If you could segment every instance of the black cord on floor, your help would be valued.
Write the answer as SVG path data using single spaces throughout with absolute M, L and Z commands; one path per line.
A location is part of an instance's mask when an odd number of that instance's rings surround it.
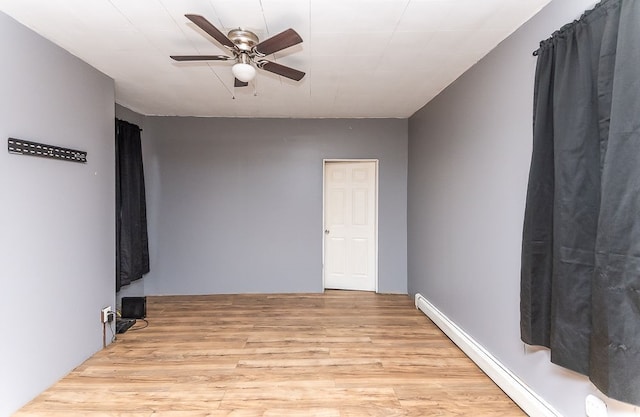
M 145 329 L 147 326 L 148 328 L 149 322 L 145 319 L 138 319 L 145 322 L 145 325 L 141 327 L 133 327 L 129 329 L 129 331 L 133 331 Z M 136 320 L 136 324 L 137 322 L 139 320 Z

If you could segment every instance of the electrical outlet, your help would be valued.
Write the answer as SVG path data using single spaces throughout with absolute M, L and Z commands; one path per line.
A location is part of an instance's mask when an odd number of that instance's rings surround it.
M 599 398 L 591 394 L 586 397 L 585 404 L 586 417 L 607 417 L 608 415 L 606 403 Z
M 101 310 L 101 322 L 103 323 L 107 323 L 109 320 L 109 316 L 112 312 L 112 308 L 111 306 L 107 306 Z

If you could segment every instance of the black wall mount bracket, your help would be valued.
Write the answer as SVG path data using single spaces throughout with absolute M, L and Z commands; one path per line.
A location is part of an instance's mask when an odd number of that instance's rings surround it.
M 83 163 L 87 163 L 87 152 L 34 142 L 12 138 L 8 138 L 8 152 L 12 154 L 25 155 L 41 157 Z

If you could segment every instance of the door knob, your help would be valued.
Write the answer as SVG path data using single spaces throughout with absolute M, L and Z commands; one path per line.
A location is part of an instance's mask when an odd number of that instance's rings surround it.
M 325 229 L 324 233 L 327 234 L 329 234 L 331 232 L 327 229 Z

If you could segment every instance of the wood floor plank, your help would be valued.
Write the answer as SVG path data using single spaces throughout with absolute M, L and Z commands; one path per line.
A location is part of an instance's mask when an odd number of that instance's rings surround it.
M 227 391 L 220 405 L 222 409 L 254 408 L 256 403 L 272 408 L 285 409 L 294 405 L 303 409 L 318 408 L 332 404 L 348 403 L 375 406 L 398 407 L 400 403 L 393 389 L 389 387 L 349 388 L 328 388 L 316 389 L 284 387 L 286 388 L 273 387 L 267 390 L 263 388 L 243 389 L 231 389 Z
M 148 328 L 139 324 L 81 365 L 18 412 L 16 416 L 50 417 L 73 416 L 106 417 L 398 417 L 447 416 L 524 416 L 523 412 L 425 316 L 415 310 L 411 298 L 405 295 L 383 295 L 365 292 L 328 291 L 322 294 L 256 294 L 147 297 Z

